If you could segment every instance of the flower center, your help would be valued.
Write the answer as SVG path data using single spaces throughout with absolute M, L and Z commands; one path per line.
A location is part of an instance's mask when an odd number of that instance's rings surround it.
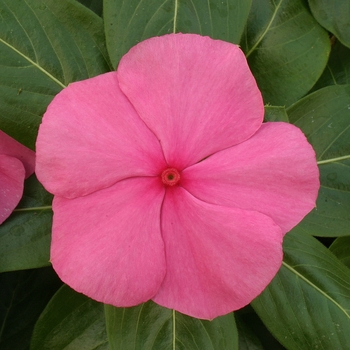
M 161 177 L 163 184 L 168 186 L 172 186 L 176 185 L 179 181 L 180 179 L 180 175 L 178 171 L 174 168 L 167 168 L 162 172 Z

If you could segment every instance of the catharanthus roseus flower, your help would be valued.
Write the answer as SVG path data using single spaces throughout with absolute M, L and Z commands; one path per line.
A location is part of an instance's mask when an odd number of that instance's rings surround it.
M 161 305 L 198 318 L 211 319 L 245 306 L 265 288 L 282 264 L 282 236 L 300 221 L 314 206 L 319 186 L 318 173 L 314 152 L 299 129 L 287 123 L 262 123 L 264 111 L 262 98 L 242 52 L 236 45 L 191 34 L 172 34 L 149 39 L 138 44 L 123 57 L 116 71 L 70 85 L 55 97 L 44 116 L 37 140 L 37 176 L 47 189 L 55 195 L 53 203 L 54 214 L 51 253 L 51 261 L 60 278 L 73 288 L 99 301 L 121 307 L 133 306 L 151 299 Z
M 21 199 L 23 193 L 24 179 L 30 176 L 34 172 L 35 164 L 35 153 L 31 150 L 24 146 L 2 131 L 0 129 L 0 224 L 2 224 L 10 215 Z

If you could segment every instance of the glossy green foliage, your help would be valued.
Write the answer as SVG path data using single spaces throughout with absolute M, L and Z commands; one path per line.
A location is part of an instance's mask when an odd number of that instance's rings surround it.
M 320 76 L 326 64 L 330 50 L 330 42 L 326 31 L 321 28 L 309 12 L 303 0 L 253 0 L 252 7 L 248 20 L 245 33 L 241 45 L 246 54 L 250 66 L 262 92 L 266 104 L 289 106 L 310 90 Z
M 38 0 L 34 1 L 12 0 L 1 0 L 0 5 L 0 74 L 1 78 L 0 93 L 0 123 L 1 129 L 33 150 L 39 124 L 48 104 L 59 91 L 71 82 L 94 76 L 109 70 L 108 59 L 104 43 L 104 36 L 102 19 L 86 8 L 73 0 Z
M 122 0 L 104 0 L 104 16 L 107 45 L 110 57 L 114 67 L 116 67 L 121 57 L 133 46 L 139 42 L 151 37 L 177 32 L 188 33 L 195 33 L 209 36 L 216 39 L 220 39 L 238 44 L 242 35 L 250 7 L 251 0 L 214 0 L 210 1 L 194 0 L 130 0 L 126 1 Z
M 350 235 L 350 115 L 350 85 L 334 85 L 317 91 L 307 96 L 292 106 L 287 111 L 291 122 L 301 128 L 314 148 L 319 162 L 321 186 L 316 208 L 294 230 L 303 231 L 316 236 L 335 236 Z
M 104 317 L 103 304 L 95 302 L 81 294 L 76 293 L 67 286 L 63 286 L 53 297 L 41 315 L 35 327 L 30 348 L 32 350 L 108 350 L 108 345 Z
M 308 0 L 312 12 L 314 16 L 320 24 L 332 33 L 346 46 L 350 47 L 350 1 L 348 0 L 338 0 L 334 1 L 326 0 Z
M 282 344 L 288 349 L 332 349 L 347 350 L 349 342 L 350 322 L 350 270 L 343 265 L 332 253 L 314 238 L 306 235 L 288 233 L 284 240 L 284 264 L 272 282 L 258 298 L 251 303 L 261 319 L 277 339 Z
M 234 317 L 232 313 L 225 316 L 219 317 L 211 321 L 207 321 L 196 319 L 162 307 L 150 301 L 144 304 L 131 308 L 117 308 L 110 306 L 105 306 L 107 331 L 111 350 L 121 349 L 126 350 L 162 349 L 166 350 L 170 349 L 217 350 L 221 349 L 230 350 L 234 350 L 238 349 L 238 337 Z

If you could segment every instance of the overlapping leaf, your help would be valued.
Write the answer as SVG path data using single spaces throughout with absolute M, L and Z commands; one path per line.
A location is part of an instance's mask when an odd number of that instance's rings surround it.
M 32 350 L 51 350 L 55 349 L 60 350 L 109 350 L 103 309 L 103 304 L 98 303 L 88 298 L 81 294 L 76 293 L 67 286 L 63 286 L 53 297 L 41 315 L 35 327 L 30 348 Z
M 317 91 L 304 98 L 287 110 L 290 121 L 302 129 L 315 149 L 320 168 L 321 186 L 316 208 L 294 230 L 302 230 L 317 236 L 333 236 L 350 235 L 350 115 L 350 85 L 333 85 Z
M 335 2 L 327 0 L 309 0 L 309 4 L 313 14 L 320 24 L 332 33 L 346 46 L 350 47 L 350 27 L 349 23 L 350 13 L 350 0 L 338 0 Z
M 350 270 L 343 265 L 332 253 L 314 238 L 306 235 L 288 233 L 285 238 L 284 245 L 284 263 L 278 274 L 262 294 L 251 303 L 262 320 L 275 337 L 288 349 L 328 349 L 347 350 L 350 343 Z
M 206 350 L 236 350 L 238 347 L 238 337 L 233 313 L 217 318 L 212 321 L 205 321 L 189 317 L 172 310 L 164 308 L 150 301 L 136 307 L 130 308 L 115 308 L 111 306 L 105 306 L 106 320 L 107 329 L 111 350 L 123 349 L 124 350 L 156 350 L 160 349 L 169 350 L 181 349 Z
M 41 121 L 41 117 L 54 95 L 70 82 L 87 78 L 109 70 L 107 55 L 104 44 L 103 24 L 101 18 L 74 0 L 38 0 L 34 1 L 12 0 L 1 0 L 0 5 L 0 74 L 1 78 L 0 91 L 0 128 L 13 137 L 33 150 L 38 126 Z
M 265 103 L 289 106 L 310 90 L 320 76 L 326 65 L 330 49 L 330 44 L 327 33 L 315 20 L 309 12 L 303 0 L 253 0 L 252 7 L 248 20 L 245 34 L 241 44 L 254 75 L 263 94 Z
M 215 39 L 220 39 L 238 44 L 242 35 L 251 4 L 251 0 L 213 0 L 209 1 L 195 0 L 130 0 L 126 1 L 122 0 L 104 0 L 104 12 L 105 28 L 108 50 L 114 67 L 116 67 L 121 57 L 133 46 L 139 42 L 151 37 L 177 32 L 188 33 L 195 33 L 203 35 L 207 35 Z

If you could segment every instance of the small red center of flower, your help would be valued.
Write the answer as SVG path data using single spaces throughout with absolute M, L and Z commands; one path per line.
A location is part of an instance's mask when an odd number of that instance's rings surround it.
M 163 184 L 169 186 L 173 186 L 177 184 L 179 182 L 180 178 L 180 173 L 174 168 L 167 168 L 162 172 L 161 177 Z

